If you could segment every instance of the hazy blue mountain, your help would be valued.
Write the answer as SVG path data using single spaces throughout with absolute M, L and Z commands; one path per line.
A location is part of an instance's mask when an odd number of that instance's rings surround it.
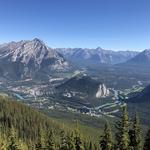
M 86 49 L 79 48 L 69 49 L 57 49 L 57 51 L 61 53 L 65 58 L 75 64 L 86 64 L 84 65 L 93 64 L 114 64 L 126 62 L 128 60 L 132 58 L 138 54 L 138 52 L 134 51 L 119 51 L 105 50 L 99 47 L 95 49 Z
M 138 65 L 150 65 L 150 49 L 147 49 L 143 51 L 131 59 L 126 62 L 128 63 Z

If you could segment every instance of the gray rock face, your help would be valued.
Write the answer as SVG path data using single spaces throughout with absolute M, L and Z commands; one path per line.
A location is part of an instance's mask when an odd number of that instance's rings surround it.
M 79 62 L 84 63 L 105 64 L 114 64 L 126 62 L 128 60 L 132 58 L 138 54 L 138 52 L 132 51 L 119 51 L 105 50 L 99 47 L 95 49 L 84 49 L 80 48 L 70 49 L 57 49 L 57 51 L 61 53 L 65 58 L 73 62 L 73 63 L 77 63 Z
M 108 89 L 106 88 L 105 84 L 100 84 L 98 90 L 96 94 L 96 98 L 106 97 L 109 96 L 109 92 L 110 93 Z
M 13 72 L 13 76 L 27 77 L 32 77 L 33 73 L 34 75 L 39 72 L 44 72 L 47 74 L 48 74 L 52 71 L 59 70 L 64 70 L 68 68 L 69 66 L 67 62 L 63 57 L 63 56 L 54 50 L 48 47 L 40 40 L 36 38 L 31 41 L 9 42 L 11 43 L 0 45 L 0 69 L 1 75 L 7 75 L 11 76 L 11 75 Z M 14 70 L 15 67 L 17 72 L 14 72 Z M 3 66 L 5 65 L 6 67 L 4 68 Z M 14 73 L 16 74 L 15 76 Z

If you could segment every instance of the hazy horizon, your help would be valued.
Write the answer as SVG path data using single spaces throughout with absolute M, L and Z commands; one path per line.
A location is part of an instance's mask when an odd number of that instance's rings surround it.
M 112 48 L 108 49 L 110 48 L 105 48 L 100 46 L 92 47 L 53 47 L 50 45 L 45 41 L 44 41 L 40 38 L 35 37 L 35 38 L 29 39 L 22 39 L 15 41 L 13 40 L 2 43 L 0 41 L 0 45 L 5 44 L 12 42 L 19 42 L 23 40 L 24 41 L 30 41 L 36 38 L 38 39 L 39 39 L 44 42 L 47 46 L 51 48 L 55 49 L 59 48 L 57 49 L 61 48 L 70 49 L 68 48 L 73 49 L 80 48 L 84 49 L 88 49 L 93 50 L 99 48 L 101 48 L 105 50 L 120 51 L 135 51 L 139 52 L 137 51 L 142 52 L 144 50 L 148 49 L 150 48 L 141 49 L 137 49 L 131 50 L 133 49 L 129 50 L 131 49 L 110 49 Z

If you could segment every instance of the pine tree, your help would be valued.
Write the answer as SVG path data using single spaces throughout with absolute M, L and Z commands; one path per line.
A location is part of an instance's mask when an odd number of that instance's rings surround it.
M 116 134 L 116 143 L 117 141 L 115 148 L 115 149 L 122 150 L 128 150 L 129 148 L 129 141 L 130 143 L 129 138 L 129 121 L 128 114 L 126 108 L 127 107 L 123 107 L 123 112 L 121 117 L 121 121 L 118 121 L 116 124 L 116 129 L 118 130 Z
M 61 132 L 61 141 L 60 150 L 69 150 L 67 140 L 67 138 L 63 129 Z
M 7 145 L 7 141 L 5 137 L 3 136 L 5 135 L 0 135 L 0 150 L 6 150 Z
M 73 132 L 70 134 L 72 135 L 68 134 L 67 137 L 67 141 L 68 149 L 71 150 L 75 150 L 75 144 Z
M 75 139 L 74 137 L 75 142 L 75 146 L 76 150 L 84 150 L 83 146 L 83 142 L 80 134 L 78 130 L 76 130 L 75 133 Z
M 111 129 L 108 123 L 108 121 L 105 125 L 104 132 L 102 136 L 100 138 L 100 143 L 99 141 L 100 147 L 101 149 L 104 150 L 112 150 L 113 144 L 112 138 Z
M 137 114 L 136 115 L 133 122 L 133 126 L 129 133 L 130 137 L 130 145 L 133 150 L 142 150 L 141 140 L 142 142 L 141 135 L 141 131 L 139 118 Z
M 144 144 L 144 148 L 142 149 L 146 150 L 150 150 L 150 129 L 149 129 L 146 135 Z
M 30 138 L 27 142 L 26 140 L 28 150 L 35 150 L 35 144 Z
M 51 131 L 50 129 L 47 136 L 46 145 L 46 150 L 55 150 L 56 148 L 54 137 L 54 133 L 53 128 Z
M 93 144 L 90 140 L 89 149 L 89 150 L 93 150 L 94 146 L 93 148 Z
M 12 127 L 10 130 L 10 132 L 8 138 L 8 143 L 7 150 L 20 150 L 18 143 L 17 134 L 15 131 L 16 130 Z
M 29 149 L 26 143 L 23 143 L 21 140 L 19 143 L 19 148 L 22 150 L 29 150 Z
M 83 142 L 84 148 L 84 150 L 89 150 L 90 148 L 90 143 L 92 142 L 90 142 L 85 139 L 84 140 L 84 144 Z
M 38 150 L 44 150 L 45 148 L 45 135 L 44 131 L 40 128 L 39 130 L 37 142 L 35 146 L 35 149 Z
M 97 144 L 95 142 L 93 148 L 94 146 L 94 150 L 99 150 L 99 148 Z

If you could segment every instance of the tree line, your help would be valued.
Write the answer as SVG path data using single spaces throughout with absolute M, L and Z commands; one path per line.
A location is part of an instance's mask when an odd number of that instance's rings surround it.
M 147 134 L 143 146 L 142 141 L 141 130 L 139 118 L 137 114 L 135 116 L 132 122 L 129 122 L 129 119 L 128 114 L 126 110 L 126 106 L 123 109 L 122 115 L 120 120 L 116 122 L 115 126 L 116 130 L 116 132 L 114 136 L 112 135 L 111 128 L 108 122 L 106 122 L 103 133 L 100 137 L 98 143 L 100 144 L 96 144 L 96 142 L 90 141 L 89 141 L 83 137 L 78 128 L 78 124 L 75 130 L 71 132 L 65 132 L 62 128 L 61 130 L 59 134 L 60 135 L 57 135 L 55 130 L 53 129 L 44 130 L 41 128 L 39 128 L 37 140 L 33 142 L 34 141 L 31 141 L 27 143 L 25 143 L 21 140 L 19 138 L 16 131 L 15 131 L 14 127 L 11 127 L 8 133 L 3 132 L 3 135 L 1 132 L 0 145 L 0 149 L 3 150 L 30 150 L 28 149 L 37 150 L 150 150 L 150 129 Z
M 122 114 L 122 115 L 119 121 L 117 121 L 115 125 L 116 131 L 114 137 L 112 134 L 111 128 L 108 122 L 105 125 L 104 132 L 102 136 L 100 138 L 100 142 L 99 142 L 101 150 L 150 150 L 150 128 L 144 140 L 144 145 L 143 143 L 141 131 L 141 127 L 139 118 L 137 114 L 135 116 L 132 121 L 129 121 L 128 113 L 127 112 L 126 107 L 123 107 Z
M 111 127 L 107 120 L 103 132 L 97 141 L 91 140 L 84 136 L 81 132 L 78 126 L 78 122 L 75 129 L 69 129 L 65 127 L 65 126 L 52 120 L 48 117 L 30 108 L 19 103 L 14 102 L 6 99 L 7 98 L 0 97 L 0 150 L 150 150 L 150 129 L 147 134 L 145 138 L 142 137 L 141 130 L 140 120 L 137 113 L 131 122 L 129 119 L 129 117 L 125 106 L 122 109 L 122 114 L 120 118 L 115 124 L 115 133 L 111 131 Z

